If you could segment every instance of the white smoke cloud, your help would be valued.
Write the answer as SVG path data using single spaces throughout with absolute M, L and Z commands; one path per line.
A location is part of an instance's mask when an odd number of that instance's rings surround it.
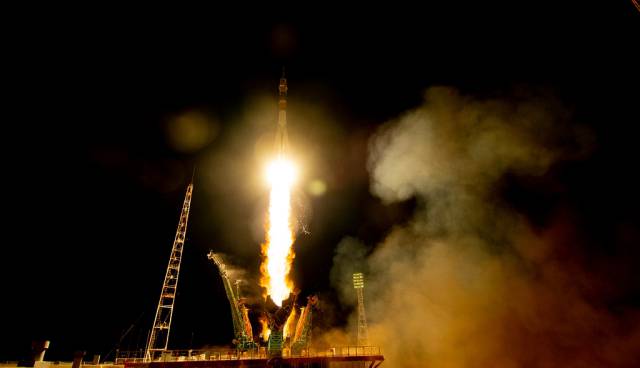
M 388 203 L 417 197 L 419 206 L 410 223 L 395 228 L 367 259 L 368 275 L 368 313 L 372 342 L 382 346 L 390 367 L 538 367 L 629 366 L 629 359 L 639 358 L 640 336 L 637 312 L 624 317 L 633 326 L 624 332 L 619 327 L 622 320 L 600 308 L 597 301 L 584 295 L 593 278 L 580 264 L 563 258 L 562 247 L 573 241 L 571 217 L 558 213 L 545 231 L 537 232 L 497 194 L 500 181 L 505 175 L 536 176 L 544 174 L 556 161 L 581 158 L 593 143 L 590 134 L 569 120 L 567 112 L 552 98 L 531 96 L 479 100 L 464 96 L 450 88 L 432 88 L 427 91 L 425 104 L 382 127 L 371 140 L 369 166 L 372 193 Z M 336 255 L 332 278 L 337 281 L 352 257 L 341 244 Z

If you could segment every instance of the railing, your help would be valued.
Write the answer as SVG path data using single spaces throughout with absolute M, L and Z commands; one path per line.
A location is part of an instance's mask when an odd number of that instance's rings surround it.
M 154 360 L 160 362 L 183 361 L 232 360 L 268 359 L 266 348 L 262 347 L 258 349 L 242 352 L 235 350 L 166 350 L 159 358 Z M 381 349 L 376 346 L 341 346 L 325 349 L 304 349 L 298 354 L 292 354 L 290 348 L 284 348 L 282 356 L 285 358 L 296 358 L 301 357 L 305 358 L 322 357 L 339 357 L 362 356 L 370 356 L 381 355 Z M 121 352 L 115 362 L 121 364 L 128 362 L 135 363 L 148 362 L 137 352 Z

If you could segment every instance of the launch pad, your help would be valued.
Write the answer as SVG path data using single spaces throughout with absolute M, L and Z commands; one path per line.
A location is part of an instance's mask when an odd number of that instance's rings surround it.
M 221 352 L 200 350 L 168 350 L 159 360 L 151 361 L 145 361 L 141 358 L 124 358 L 117 362 L 128 368 L 206 368 L 229 367 L 332 367 L 350 366 L 354 363 L 360 362 L 359 367 L 366 366 L 372 368 L 378 367 L 384 360 L 379 348 L 368 346 L 346 346 L 338 348 L 332 348 L 321 351 L 311 349 L 303 351 L 301 355 L 289 355 L 285 352 L 281 358 L 269 358 L 267 352 L 263 350 L 239 353 L 235 350 Z
M 295 254 L 292 248 L 295 236 L 290 217 L 291 186 L 295 178 L 295 166 L 286 158 L 289 144 L 286 129 L 287 83 L 284 72 L 279 85 L 279 101 L 278 126 L 275 145 L 277 157 L 269 166 L 268 175 L 271 186 L 268 223 L 265 243 L 261 245 L 262 255 L 260 286 L 266 291 L 260 319 L 262 339 L 266 346 L 254 335 L 246 298 L 242 298 L 240 287 L 242 281 L 233 278 L 219 253 L 209 252 L 208 257 L 218 268 L 230 306 L 234 331 L 233 350 L 218 351 L 206 350 L 167 350 L 181 263 L 193 190 L 193 178 L 187 189 L 156 313 L 144 354 L 118 355 L 115 362 L 131 368 L 200 368 L 225 367 L 293 367 L 364 366 L 367 361 L 370 368 L 377 367 L 385 360 L 378 347 L 369 346 L 363 300 L 364 277 L 361 273 L 354 274 L 354 287 L 358 296 L 358 322 L 357 345 L 336 347 L 320 350 L 311 345 L 312 317 L 318 307 L 317 295 L 308 295 L 306 305 L 297 305 L 299 291 L 288 277 Z

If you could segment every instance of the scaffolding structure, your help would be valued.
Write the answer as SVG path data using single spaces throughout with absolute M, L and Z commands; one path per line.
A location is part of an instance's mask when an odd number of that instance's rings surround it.
M 176 294 L 183 249 L 186 234 L 188 218 L 193 188 L 193 183 L 190 183 L 187 189 L 170 257 L 162 288 L 153 326 L 150 333 L 146 348 L 144 360 L 149 361 L 157 359 L 161 353 L 167 351 L 168 342 L 171 325 L 173 310 Z
M 364 277 L 362 273 L 353 273 L 353 279 L 354 289 L 356 290 L 357 298 L 357 308 L 358 313 L 357 330 L 357 345 L 362 346 L 369 346 L 368 330 L 364 302 Z

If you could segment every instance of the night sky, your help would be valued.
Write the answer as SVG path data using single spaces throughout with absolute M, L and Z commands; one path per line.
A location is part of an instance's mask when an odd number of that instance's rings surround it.
M 370 194 L 367 158 L 370 138 L 381 125 L 420 105 L 429 86 L 450 86 L 477 99 L 517 95 L 525 91 L 554 96 L 577 124 L 588 128 L 594 138 L 590 152 L 578 159 L 563 161 L 539 177 L 505 177 L 495 193 L 538 229 L 545 227 L 557 207 L 568 207 L 578 214 L 579 233 L 587 240 L 578 252 L 587 259 L 606 258 L 619 268 L 615 301 L 603 308 L 640 310 L 640 226 L 637 169 L 640 95 L 639 56 L 640 15 L 629 1 L 610 1 L 599 5 L 522 2 L 518 5 L 426 6 L 423 10 L 375 8 L 370 16 L 363 9 L 347 14 L 335 8 L 274 15 L 252 15 L 220 9 L 182 12 L 161 9 L 159 13 L 96 9 L 75 18 L 69 9 L 54 9 L 66 15 L 54 16 L 46 9 L 16 10 L 4 29 L 4 70 L 3 159 L 4 235 L 2 244 L 4 271 L 0 361 L 26 358 L 32 339 L 51 339 L 48 360 L 70 360 L 75 349 L 105 356 L 117 344 L 123 332 L 133 325 L 120 349 L 142 348 L 153 317 L 185 190 L 195 166 L 195 187 L 169 347 L 182 348 L 229 344 L 232 334 L 229 306 L 216 269 L 205 256 L 210 248 L 228 255 L 233 263 L 255 275 L 259 266 L 260 218 L 268 193 L 261 181 L 262 169 L 256 141 L 276 128 L 278 79 L 284 65 L 289 83 L 289 135 L 294 152 L 297 147 L 304 170 L 299 196 L 308 233 L 298 235 L 293 276 L 303 295 L 317 293 L 326 301 L 320 324 L 344 326 L 351 307 L 340 305 L 329 278 L 336 246 L 345 235 L 358 238 L 372 250 L 395 225 L 406 223 L 420 203 L 414 198 L 389 204 Z M 204 121 L 206 139 L 184 142 L 178 138 L 183 119 Z M 313 179 L 323 180 L 328 190 L 316 197 L 303 189 Z

